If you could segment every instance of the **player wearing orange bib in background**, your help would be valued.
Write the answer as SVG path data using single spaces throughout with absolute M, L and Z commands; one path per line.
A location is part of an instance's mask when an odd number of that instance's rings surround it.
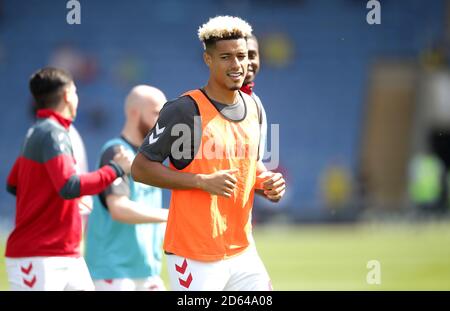
M 159 187 L 172 189 L 172 193 L 164 245 L 167 258 L 171 288 L 175 290 L 271 290 L 270 278 L 257 252 L 252 238 L 251 215 L 255 188 L 262 188 L 268 200 L 278 201 L 285 193 L 285 183 L 281 174 L 267 172 L 258 157 L 260 131 L 259 108 L 254 99 L 239 90 L 246 76 L 248 64 L 248 52 L 246 38 L 251 35 L 251 26 L 240 18 L 221 16 L 210 20 L 199 29 L 199 37 L 205 46 L 204 59 L 210 70 L 210 77 L 205 88 L 191 91 L 164 106 L 156 125 L 147 136 L 132 166 L 132 175 L 136 181 Z M 161 164 L 168 156 L 170 160 L 169 168 Z

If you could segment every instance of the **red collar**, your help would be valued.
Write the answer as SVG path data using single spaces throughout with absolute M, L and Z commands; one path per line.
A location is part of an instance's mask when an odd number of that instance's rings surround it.
M 65 128 L 68 129 L 70 126 L 72 122 L 72 120 L 64 118 L 58 113 L 53 110 L 49 109 L 41 109 L 37 111 L 37 117 L 40 118 L 53 118 Z
M 253 90 L 254 86 L 254 82 L 251 82 L 247 84 L 242 86 L 240 90 L 249 95 L 252 95 Z

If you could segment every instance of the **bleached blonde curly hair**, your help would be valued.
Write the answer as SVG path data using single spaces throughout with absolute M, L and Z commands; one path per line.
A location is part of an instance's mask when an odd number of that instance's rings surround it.
M 242 38 L 246 38 L 252 36 L 252 28 L 247 22 L 242 19 L 238 17 L 226 16 L 218 16 L 213 18 L 210 18 L 208 22 L 199 27 L 198 32 L 198 37 L 203 43 L 205 48 L 208 42 L 212 42 L 223 39 Z

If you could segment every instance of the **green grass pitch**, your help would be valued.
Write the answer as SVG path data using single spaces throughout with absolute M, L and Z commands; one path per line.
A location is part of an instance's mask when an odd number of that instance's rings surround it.
M 258 250 L 269 272 L 275 290 L 450 290 L 450 222 L 411 224 L 398 223 L 380 224 L 379 223 L 329 226 L 323 225 L 275 226 L 255 227 L 255 238 Z M 380 264 L 380 285 L 368 284 L 366 278 L 369 271 L 366 264 L 371 260 L 377 260 Z M 4 259 L 4 237 L 0 241 L 0 290 L 8 290 Z M 162 277 L 168 286 L 168 278 L 164 260 Z

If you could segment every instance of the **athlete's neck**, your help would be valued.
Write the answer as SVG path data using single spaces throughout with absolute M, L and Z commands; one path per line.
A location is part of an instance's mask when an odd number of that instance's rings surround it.
M 232 105 L 236 103 L 238 99 L 239 95 L 239 94 L 238 90 L 224 90 L 223 88 L 219 88 L 213 85 L 209 82 L 208 83 L 204 88 L 204 90 L 210 99 L 214 100 L 220 103 L 228 105 Z
M 145 137 L 142 137 L 142 136 L 139 131 L 135 126 L 133 126 L 128 122 L 127 121 L 122 130 L 121 134 L 128 142 L 137 147 L 141 145 Z
M 63 117 L 69 120 L 73 121 L 74 117 L 75 117 L 72 112 L 69 106 L 70 105 L 68 105 L 64 103 L 60 103 L 60 104 L 56 106 L 53 110 Z

